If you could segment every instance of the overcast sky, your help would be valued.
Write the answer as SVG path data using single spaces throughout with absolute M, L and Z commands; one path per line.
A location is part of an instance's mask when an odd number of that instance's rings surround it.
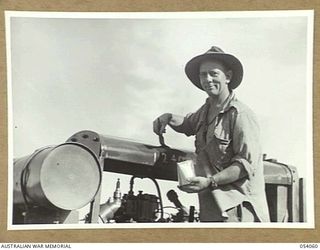
M 205 102 L 206 94 L 193 86 L 184 73 L 184 66 L 191 58 L 206 51 L 213 45 L 217 46 L 239 58 L 244 67 L 244 76 L 242 84 L 235 92 L 238 98 L 249 106 L 257 114 L 260 124 L 263 150 L 271 158 L 275 158 L 284 163 L 296 166 L 300 176 L 306 176 L 306 169 L 313 167 L 307 165 L 307 87 L 311 90 L 311 82 L 307 83 L 307 16 L 231 18 L 215 18 L 214 13 L 211 18 L 172 18 L 114 19 L 36 18 L 16 17 L 11 19 L 11 37 L 13 112 L 13 134 L 14 158 L 32 153 L 35 149 L 48 145 L 62 143 L 73 134 L 81 130 L 92 130 L 102 134 L 132 139 L 158 146 L 158 137 L 152 133 L 152 121 L 159 115 L 165 112 L 184 114 L 195 111 Z M 171 147 L 194 150 L 193 143 L 194 138 L 175 133 L 168 128 L 164 139 Z M 128 187 L 125 179 L 123 193 L 127 192 Z M 177 184 L 169 182 L 168 188 Z

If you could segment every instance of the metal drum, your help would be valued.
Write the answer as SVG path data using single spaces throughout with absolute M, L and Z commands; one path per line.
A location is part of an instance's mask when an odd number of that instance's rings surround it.
M 93 200 L 98 191 L 101 184 L 102 175 L 100 166 L 96 156 L 85 146 L 73 143 L 65 143 L 60 145 L 45 148 L 35 151 L 32 155 L 14 160 L 14 190 L 13 199 L 14 205 L 26 205 L 49 207 L 58 208 L 66 210 L 75 210 L 83 207 Z

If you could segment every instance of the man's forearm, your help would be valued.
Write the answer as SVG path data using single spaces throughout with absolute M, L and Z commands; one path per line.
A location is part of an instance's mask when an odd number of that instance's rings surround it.
M 248 175 L 243 165 L 239 163 L 233 163 L 233 164 L 213 176 L 214 181 L 219 185 L 222 185 L 231 183 L 236 181 Z
M 248 175 L 244 167 L 239 163 L 235 163 L 218 173 L 214 175 L 209 177 L 205 177 L 199 176 L 188 178 L 189 182 L 190 182 L 188 185 L 179 187 L 182 191 L 184 191 L 188 193 L 198 193 L 207 188 L 210 187 L 210 188 L 232 183 Z

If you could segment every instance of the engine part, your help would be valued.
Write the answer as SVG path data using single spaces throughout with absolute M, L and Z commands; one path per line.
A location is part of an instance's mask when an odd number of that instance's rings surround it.
M 71 143 L 65 143 L 60 145 L 47 147 L 36 151 L 32 155 L 14 160 L 14 189 L 13 198 L 14 206 L 40 206 L 50 208 L 55 208 L 67 210 L 75 210 L 83 207 L 93 200 L 97 192 L 100 187 L 102 174 L 99 163 L 95 155 L 87 148 L 82 145 Z
M 163 222 L 163 207 L 160 189 L 158 184 L 156 180 L 152 178 L 150 178 L 154 183 L 157 189 L 159 197 L 155 195 L 149 194 L 144 194 L 143 191 L 139 191 L 138 195 L 134 195 L 133 187 L 134 185 L 134 180 L 138 176 L 132 176 L 130 183 L 130 189 L 128 193 L 123 196 L 122 201 L 122 205 L 120 209 L 116 212 L 115 217 L 116 222 L 155 222 L 157 219 L 157 214 L 160 210 L 160 218 L 158 222 Z
M 138 195 L 134 195 L 133 193 L 125 194 L 123 197 L 123 201 L 122 206 L 117 212 L 115 216 L 116 222 L 155 222 L 157 218 L 156 214 L 159 208 L 159 200 L 157 196 L 150 194 L 143 194 L 143 191 L 139 191 Z
M 187 217 L 189 213 L 188 212 L 185 206 L 184 207 L 178 198 L 178 197 L 177 193 L 173 190 L 169 190 L 167 193 L 167 197 L 169 200 L 170 201 L 178 208 L 182 210 L 183 210 L 184 213 Z
M 118 179 L 116 185 L 116 189 L 113 196 L 113 200 L 109 199 L 106 203 L 100 205 L 100 212 L 99 216 L 101 220 L 105 223 L 114 218 L 115 214 L 122 204 L 120 186 L 120 179 Z

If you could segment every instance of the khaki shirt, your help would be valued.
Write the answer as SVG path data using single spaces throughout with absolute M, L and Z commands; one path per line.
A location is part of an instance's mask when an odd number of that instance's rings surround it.
M 259 128 L 254 114 L 249 108 L 237 100 L 232 92 L 225 102 L 219 110 L 215 110 L 216 115 L 209 121 L 207 121 L 210 104 L 208 98 L 204 105 L 197 111 L 186 116 L 183 123 L 177 130 L 184 133 L 188 136 L 195 135 L 196 137 L 195 144 L 197 156 L 197 161 L 195 164 L 196 175 L 206 177 L 211 176 L 220 171 L 226 168 L 235 162 L 242 164 L 247 173 L 247 177 L 240 179 L 233 183 L 225 185 L 219 185 L 215 190 L 206 189 L 199 193 L 200 217 L 200 221 L 223 221 L 225 218 L 225 211 L 246 201 L 251 203 L 260 221 L 265 222 L 269 221 L 268 209 L 266 199 L 262 156 L 259 138 Z

